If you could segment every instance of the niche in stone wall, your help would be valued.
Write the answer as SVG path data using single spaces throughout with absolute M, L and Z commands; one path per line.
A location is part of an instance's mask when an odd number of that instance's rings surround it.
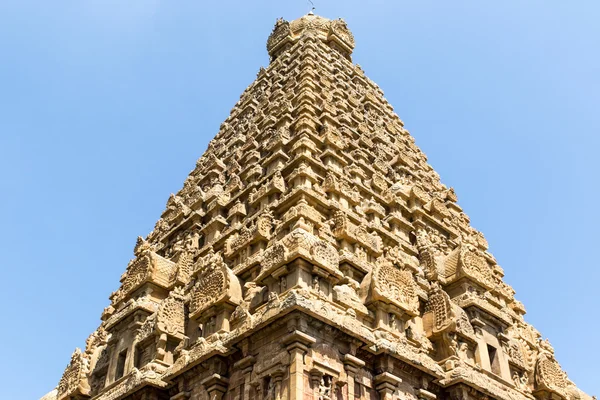
M 147 340 L 141 343 L 136 346 L 135 353 L 134 364 L 137 369 L 140 369 L 150 362 L 154 357 L 154 342 L 151 340 Z
M 115 376 L 115 380 L 117 380 L 123 377 L 125 373 L 125 367 L 127 356 L 127 349 L 125 349 L 118 354 Z
M 491 370 L 491 372 L 497 375 L 500 375 L 501 373 L 500 365 L 500 361 L 497 348 L 493 346 L 488 344 L 487 347 L 490 364 Z

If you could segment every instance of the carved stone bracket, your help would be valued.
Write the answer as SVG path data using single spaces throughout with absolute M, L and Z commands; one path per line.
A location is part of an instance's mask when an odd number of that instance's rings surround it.
M 221 400 L 223 396 L 227 391 L 229 382 L 230 380 L 218 374 L 212 374 L 212 375 L 203 380 L 201 383 L 204 387 L 209 395 L 209 399 L 214 400 Z
M 434 400 L 438 397 L 435 394 L 428 391 L 424 389 L 419 389 L 416 391 L 419 400 Z
M 388 372 L 383 372 L 373 378 L 375 385 L 376 390 L 380 393 L 380 399 L 385 400 L 391 400 L 394 393 L 398 388 L 398 386 L 402 381 L 402 379 Z

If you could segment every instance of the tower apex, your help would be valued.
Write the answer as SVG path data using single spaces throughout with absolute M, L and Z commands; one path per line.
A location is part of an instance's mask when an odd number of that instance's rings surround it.
M 350 60 L 352 52 L 355 46 L 354 36 L 343 19 L 333 20 L 314 14 L 314 8 L 309 13 L 301 17 L 290 22 L 281 18 L 276 21 L 274 28 L 267 42 L 267 49 L 272 60 L 274 60 L 281 54 L 290 49 L 293 45 L 304 37 L 315 37 L 322 41 L 342 54 L 346 59 Z

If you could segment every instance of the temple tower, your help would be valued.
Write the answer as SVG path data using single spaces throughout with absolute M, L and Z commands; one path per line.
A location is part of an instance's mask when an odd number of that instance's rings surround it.
M 567 377 L 555 359 L 551 345 L 523 317 L 525 310 L 506 283 L 483 235 L 472 227 L 453 190 L 444 185 L 379 89 L 351 59 L 355 41 L 345 22 L 309 14 L 291 22 L 278 20 L 266 44 L 271 61 L 245 91 L 177 194 L 172 194 L 153 231 L 145 238 L 139 238 L 118 290 L 111 295 L 98 329 L 88 338 L 85 349 L 75 351 L 56 389 L 44 399 L 243 400 L 304 400 L 563 399 L 589 399 Z

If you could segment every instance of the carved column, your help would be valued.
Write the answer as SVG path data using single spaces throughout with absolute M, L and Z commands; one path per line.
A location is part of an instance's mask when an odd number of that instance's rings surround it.
M 201 383 L 207 392 L 210 400 L 221 400 L 223 396 L 227 391 L 229 382 L 229 379 L 224 376 L 227 372 L 227 361 L 221 357 L 216 356 L 209 359 L 202 364 L 203 368 L 213 373 L 201 382 Z
M 474 328 L 477 340 L 477 345 L 475 351 L 475 360 L 478 365 L 487 370 L 491 370 L 490 362 L 487 351 L 487 344 L 483 337 L 483 327 L 485 327 L 485 323 L 477 318 L 471 319 L 471 323 Z
M 229 380 L 221 375 L 215 373 L 203 380 L 201 383 L 207 391 L 210 400 L 222 400 L 223 395 L 226 393 L 228 386 Z
M 375 389 L 379 392 L 380 400 L 392 400 L 394 392 L 397 390 L 398 386 L 402 381 L 402 379 L 388 372 L 384 372 L 374 377 Z
M 313 394 L 313 399 L 318 399 L 320 383 L 323 376 L 323 372 L 315 368 L 315 369 L 311 370 L 310 373 L 310 378 L 311 386 Z
M 347 376 L 347 395 L 350 400 L 354 399 L 355 395 L 355 378 L 357 373 L 365 364 L 365 362 L 350 354 L 346 354 L 344 357 L 344 365 Z
M 498 353 L 500 365 L 501 377 L 507 381 L 511 381 L 512 379 L 510 371 L 509 362 L 508 347 L 510 342 L 510 338 L 503 333 L 499 333 L 497 336 L 500 344 L 500 348 L 498 349 Z
M 107 349 L 110 349 L 109 358 L 107 372 L 105 380 L 104 387 L 109 385 L 113 383 L 115 379 L 115 370 L 117 361 L 118 349 L 118 344 L 119 342 L 115 334 L 109 337 L 107 344 Z
M 315 343 L 316 339 L 304 333 L 297 330 L 294 330 L 283 339 L 283 343 L 290 354 L 290 365 L 289 369 L 290 379 L 290 395 L 289 400 L 304 400 L 304 357 L 308 350 L 309 346 Z
M 273 383 L 275 390 L 276 395 L 274 400 L 281 400 L 282 396 L 282 384 L 284 373 L 283 371 L 279 370 L 275 371 L 271 374 L 271 379 Z
M 256 361 L 254 356 L 249 355 L 240 360 L 234 364 L 234 369 L 241 370 L 244 377 L 244 390 L 242 394 L 242 399 L 246 400 L 250 399 L 250 391 L 252 386 L 251 381 L 251 376 L 254 365 Z

